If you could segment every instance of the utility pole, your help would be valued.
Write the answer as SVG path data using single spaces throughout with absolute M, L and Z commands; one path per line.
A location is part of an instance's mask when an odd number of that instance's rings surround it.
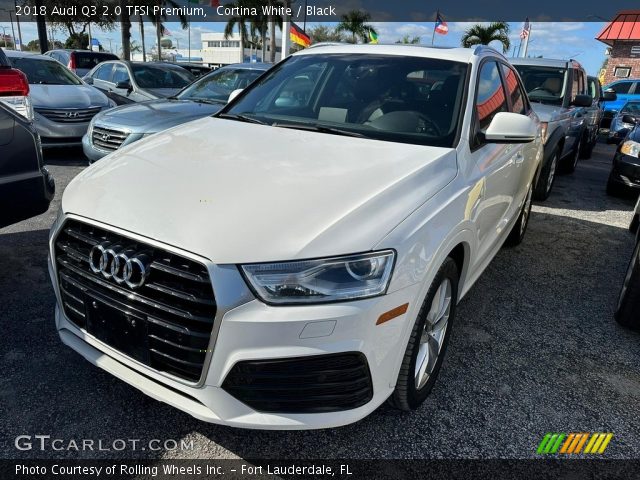
M 14 6 L 16 10 L 16 21 L 18 32 L 18 36 L 20 48 L 20 51 L 24 50 L 23 49 L 23 45 L 21 32 L 20 21 L 19 17 L 17 14 L 17 6 L 16 1 L 18 0 L 14 0 Z
M 16 50 L 16 40 L 14 27 L 13 18 L 13 12 L 10 10 L 8 10 L 10 18 L 12 34 L 13 49 Z

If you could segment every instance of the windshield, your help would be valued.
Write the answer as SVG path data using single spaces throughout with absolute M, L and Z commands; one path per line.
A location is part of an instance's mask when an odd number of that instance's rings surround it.
M 627 102 L 629 103 L 625 104 L 621 111 L 621 114 L 628 114 L 636 116 L 640 115 L 640 102 Z
M 530 101 L 556 105 L 560 105 L 563 103 L 567 70 L 566 68 L 524 65 L 515 65 L 522 79 L 528 94 Z
M 265 123 L 277 127 L 292 128 L 355 136 L 388 141 L 448 147 L 452 147 L 456 136 L 459 115 L 465 89 L 467 65 L 459 62 L 428 58 L 388 55 L 312 54 L 291 57 L 257 82 L 229 109 L 219 116 Z
M 176 89 L 180 89 L 192 82 L 196 78 L 189 72 L 179 67 L 170 67 L 157 65 L 140 65 L 134 64 L 132 67 L 134 77 L 136 82 L 140 88 L 155 89 L 165 88 Z
M 207 101 L 211 101 L 221 103 L 227 103 L 230 93 L 237 89 L 244 89 L 265 71 L 260 70 L 240 69 L 221 69 L 204 77 L 188 87 L 180 93 L 177 97 L 182 100 Z
M 14 67 L 22 71 L 27 77 L 30 84 L 65 85 L 81 85 L 82 83 L 78 78 L 65 67 L 56 61 L 47 59 L 22 57 L 12 57 L 11 61 Z
M 76 68 L 85 69 L 91 69 L 100 63 L 105 61 L 112 60 L 120 60 L 116 55 L 106 53 L 90 52 L 74 52 L 73 54 L 75 58 Z

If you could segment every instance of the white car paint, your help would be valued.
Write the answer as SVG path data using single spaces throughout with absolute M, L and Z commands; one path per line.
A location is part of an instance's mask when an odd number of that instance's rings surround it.
M 56 324 L 63 342 L 94 363 L 151 396 L 207 421 L 246 428 L 279 429 L 324 428 L 352 423 L 371 413 L 392 394 L 412 327 L 427 292 L 441 264 L 456 247 L 462 246 L 466 256 L 460 282 L 459 301 L 469 290 L 502 245 L 518 217 L 541 162 L 542 152 L 539 123 L 534 113 L 528 115 L 535 126 L 535 141 L 523 144 L 490 143 L 476 149 L 470 145 L 475 79 L 466 98 L 460 138 L 454 148 L 438 148 L 291 130 L 211 118 L 182 125 L 126 147 L 84 171 L 65 189 L 60 216 L 50 232 L 50 273 L 57 295 Z M 202 384 L 189 384 L 145 366 L 111 348 L 74 325 L 64 314 L 53 261 L 56 236 L 67 219 L 77 219 L 205 263 L 216 295 L 218 331 Z M 373 398 L 364 406 L 339 413 L 280 414 L 255 411 L 220 388 L 236 361 L 293 357 L 350 351 L 365 353 L 373 382 Z M 265 304 L 254 296 L 235 265 L 243 263 L 295 260 L 379 250 L 395 249 L 396 263 L 386 295 L 341 303 L 279 307 Z M 298 55 L 322 53 L 409 55 L 452 59 L 471 64 L 471 79 L 477 78 L 480 61 L 488 57 L 504 60 L 500 54 L 487 48 L 442 50 L 401 46 L 326 46 L 306 50 Z M 378 316 L 408 302 L 407 312 L 377 327 Z M 302 331 L 318 322 L 322 334 L 308 338 Z

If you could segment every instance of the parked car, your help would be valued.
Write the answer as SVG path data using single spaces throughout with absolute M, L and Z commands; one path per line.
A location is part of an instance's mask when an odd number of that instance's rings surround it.
M 86 50 L 63 49 L 49 50 L 43 55 L 47 55 L 63 64 L 77 75 L 82 77 L 91 71 L 97 65 L 105 61 L 112 60 L 119 60 L 118 56 L 111 53 L 103 52 L 97 52 Z
M 613 118 L 607 136 L 607 143 L 618 143 L 624 139 L 627 135 L 635 126 L 638 121 L 640 121 L 640 99 L 636 100 L 627 101 Z
M 640 197 L 635 208 L 633 218 L 630 227 L 630 231 L 636 235 L 635 247 L 624 279 L 615 313 L 615 319 L 623 326 L 637 330 L 640 330 L 640 230 L 639 226 L 640 222 Z
M 201 64 L 177 62 L 173 64 L 185 69 L 191 73 L 197 78 L 206 75 L 212 71 L 212 68 Z
M 100 111 L 116 105 L 96 89 L 86 84 L 77 76 L 51 57 L 16 51 L 7 51 L 7 56 L 14 67 L 25 73 L 29 82 L 31 100 L 35 111 L 34 124 L 41 138 L 43 147 L 64 147 L 81 145 L 82 136 L 86 133 L 90 120 Z
M 174 97 L 163 99 L 124 105 L 101 113 L 94 118 L 83 140 L 83 151 L 91 163 L 120 148 L 155 133 L 193 120 L 211 115 L 221 109 L 226 103 L 231 93 L 235 90 L 244 88 L 270 68 L 271 64 L 247 63 L 223 67 L 199 79 L 187 87 Z
M 613 158 L 612 169 L 607 184 L 607 193 L 611 195 L 618 195 L 626 191 L 640 188 L 640 128 L 636 123 L 634 128 L 628 133 L 624 140 L 617 148 Z M 625 115 L 625 121 L 632 122 L 637 122 L 636 117 Z
M 196 78 L 193 74 L 181 67 L 165 62 L 152 62 L 108 61 L 100 64 L 85 76 L 84 80 L 89 84 L 99 89 L 119 105 L 131 103 L 170 97 L 176 94 Z
M 546 200 L 552 189 L 558 167 L 562 167 L 568 174 L 575 170 L 580 155 L 584 150 L 583 145 L 594 141 L 587 130 L 585 118 L 588 109 L 592 107 L 593 100 L 588 93 L 587 76 L 581 65 L 576 61 L 558 60 L 539 58 L 511 58 L 511 62 L 519 72 L 534 110 L 543 123 L 544 156 L 542 174 L 534 192 L 534 199 Z M 594 145 L 590 144 L 585 148 L 590 152 Z
M 502 55 L 489 47 L 440 49 L 392 45 L 337 45 L 299 51 L 254 82 L 216 115 L 167 130 L 112 154 L 108 162 L 97 162 L 74 179 L 64 191 L 61 213 L 51 230 L 50 268 L 57 297 L 56 322 L 62 341 L 93 363 L 149 394 L 206 421 L 242 427 L 273 429 L 323 428 L 355 422 L 370 413 L 387 400 L 404 411 L 420 407 L 435 383 L 455 317 L 456 306 L 504 243 L 521 243 L 528 225 L 533 187 L 542 155 L 541 129 L 516 72 Z M 419 93 L 420 79 L 436 77 L 441 82 L 434 92 Z
M 593 76 L 587 76 L 587 91 L 592 100 L 591 106 L 585 108 L 585 116 L 586 140 L 582 144 L 582 150 L 580 157 L 586 159 L 591 158 L 593 150 L 598 140 L 599 136 L 600 126 L 603 118 L 604 108 L 604 94 L 599 79 Z M 612 98 L 616 95 L 608 93 L 607 98 Z
M 32 124 L 32 117 L 29 113 L 29 86 L 26 76 L 18 70 L 12 68 L 4 52 L 0 48 L 0 153 L 0 206 L 0 228 L 47 211 L 55 190 L 54 180 L 42 163 L 42 153 L 37 132 Z
M 602 125 L 603 128 L 609 128 L 611 121 L 620 110 L 625 103 L 630 100 L 640 100 L 640 79 L 625 79 L 613 82 L 604 86 L 603 89 L 606 93 L 615 93 L 617 97 L 613 100 L 607 100 L 604 105 L 604 117 Z

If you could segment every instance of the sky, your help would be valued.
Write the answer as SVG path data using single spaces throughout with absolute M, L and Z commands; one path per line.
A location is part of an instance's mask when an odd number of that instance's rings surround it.
M 604 28 L 605 22 L 533 22 L 528 52 L 530 56 L 543 56 L 549 58 L 567 59 L 571 58 L 580 62 L 591 76 L 597 74 L 605 58 L 606 46 L 593 38 Z M 421 44 L 430 45 L 434 26 L 433 22 L 428 23 L 386 22 L 371 22 L 378 32 L 380 43 L 394 43 L 405 35 L 421 37 Z M 459 22 L 449 22 L 449 33 L 445 35 L 435 35 L 435 46 L 459 46 L 463 33 L 473 23 Z M 200 34 L 208 32 L 223 32 L 225 24 L 210 22 L 193 22 L 191 29 L 191 49 L 201 49 Z M 102 42 L 103 47 L 109 50 L 110 38 L 113 51 L 120 50 L 120 31 L 104 32 L 94 28 L 91 33 Z M 182 29 L 178 23 L 167 23 L 166 26 L 171 33 L 174 45 L 179 44 L 180 49 L 188 49 L 188 32 Z M 512 47 L 507 55 L 512 57 L 520 42 L 519 34 L 522 28 L 522 23 L 510 23 L 510 36 Z M 31 22 L 22 22 L 21 27 L 24 44 L 37 37 L 36 24 Z M 155 43 L 155 28 L 149 24 L 145 28 L 146 43 L 149 47 Z M 133 39 L 139 43 L 140 35 L 138 24 L 134 23 L 132 30 Z M 5 29 L 7 34 L 11 34 L 11 25 L 7 22 L 0 22 L 0 33 Z M 56 39 L 64 40 L 67 36 L 66 31 L 53 32 Z M 312 27 L 315 23 L 308 23 L 307 28 Z M 336 24 L 327 23 L 330 27 Z

